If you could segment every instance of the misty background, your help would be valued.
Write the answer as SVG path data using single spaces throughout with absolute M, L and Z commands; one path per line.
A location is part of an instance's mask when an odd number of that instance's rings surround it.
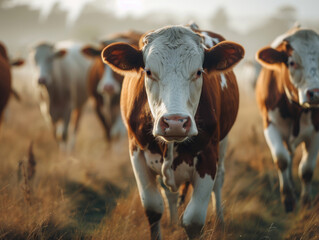
M 172 4 L 167 1 L 148 1 L 148 9 L 142 9 L 143 0 L 67 0 L 63 1 L 55 0 L 0 0 L 0 17 L 1 41 L 7 45 L 9 52 L 13 57 L 20 56 L 24 57 L 35 43 L 39 41 L 48 41 L 53 43 L 60 40 L 72 39 L 87 42 L 95 42 L 112 33 L 130 30 L 146 31 L 167 25 L 178 24 L 184 24 L 192 20 L 198 23 L 200 28 L 213 31 L 223 35 L 226 39 L 238 42 L 246 48 L 246 59 L 253 58 L 256 51 L 260 48 L 268 44 L 277 36 L 281 34 L 298 22 L 304 27 L 310 28 L 319 31 L 319 21 L 306 12 L 301 13 L 297 5 L 288 4 L 284 1 L 277 1 L 276 8 L 272 9 L 266 7 L 273 1 L 263 2 L 265 13 L 260 15 L 260 9 L 255 11 L 253 1 L 240 1 L 244 3 L 237 8 L 238 13 L 242 12 L 246 15 L 231 14 L 232 10 L 229 6 L 238 1 L 225 1 L 226 5 L 217 5 L 218 1 L 183 1 L 177 1 L 171 0 Z M 181 9 L 177 10 L 177 3 L 181 3 L 185 10 Z M 299 1 L 303 5 L 310 3 L 314 1 Z M 318 9 L 319 3 L 317 7 L 310 4 L 309 9 Z M 199 14 L 202 8 L 203 14 Z M 188 8 L 193 8 L 193 11 Z

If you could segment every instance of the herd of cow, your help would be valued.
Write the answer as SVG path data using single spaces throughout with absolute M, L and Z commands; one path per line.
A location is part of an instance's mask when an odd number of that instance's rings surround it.
M 220 34 L 200 30 L 195 23 L 183 26 L 169 26 L 145 33 L 130 32 L 118 34 L 103 42 L 101 48 L 97 48 L 71 43 L 52 45 L 43 42 L 34 48 L 34 60 L 40 71 L 38 84 L 42 89 L 40 107 L 47 115 L 53 126 L 55 136 L 61 144 L 66 144 L 68 139 L 68 126 L 73 112 L 75 117 L 71 148 L 74 142 L 82 109 L 89 95 L 94 98 L 96 114 L 104 127 L 107 140 L 111 141 L 114 136 L 127 134 L 129 141 L 129 152 L 141 200 L 150 225 L 151 239 L 161 239 L 160 221 L 164 208 L 164 202 L 158 187 L 157 176 L 161 176 L 169 206 L 172 224 L 178 222 L 177 207 L 179 188 L 185 184 L 192 184 L 193 192 L 181 219 L 181 223 L 190 239 L 200 236 L 204 224 L 211 195 L 213 191 L 217 217 L 223 223 L 223 212 L 221 204 L 221 192 L 224 176 L 224 160 L 227 143 L 227 136 L 235 121 L 239 106 L 239 93 L 235 75 L 231 69 L 244 57 L 244 50 L 241 45 L 224 39 Z M 273 44 L 258 51 L 255 59 L 263 66 L 256 85 L 257 102 L 263 119 L 264 133 L 278 171 L 282 200 L 287 212 L 295 210 L 296 198 L 292 178 L 292 160 L 296 147 L 302 143 L 302 159 L 299 166 L 299 176 L 302 183 L 301 204 L 311 204 L 311 182 L 319 149 L 319 35 L 311 30 L 295 27 L 276 39 Z M 0 107 L 1 115 L 12 91 L 11 86 L 10 65 L 22 64 L 22 61 L 10 64 L 5 48 L 0 45 Z M 62 120 L 62 132 L 57 124 Z

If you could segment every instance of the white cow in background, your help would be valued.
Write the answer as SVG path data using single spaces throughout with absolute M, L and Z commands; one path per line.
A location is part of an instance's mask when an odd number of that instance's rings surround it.
M 42 43 L 37 45 L 34 50 L 34 59 L 39 71 L 38 84 L 40 88 L 40 107 L 45 119 L 51 121 L 54 135 L 61 147 L 66 150 L 70 150 L 74 147 L 76 134 L 79 124 L 79 120 L 81 115 L 81 111 L 88 97 L 87 84 L 88 73 L 93 61 L 83 56 L 81 52 L 83 45 L 78 43 L 70 42 L 61 42 L 55 45 L 47 43 Z M 72 139 L 68 140 L 69 123 L 71 119 L 74 119 Z

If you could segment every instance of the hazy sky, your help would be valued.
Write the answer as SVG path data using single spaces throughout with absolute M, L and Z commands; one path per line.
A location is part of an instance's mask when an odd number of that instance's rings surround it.
M 244 29 L 259 23 L 262 19 L 275 14 L 277 9 L 282 6 L 288 5 L 293 6 L 297 9 L 298 19 L 307 19 L 318 20 L 319 16 L 318 12 L 319 6 L 319 0 L 232 0 L 3 0 L 2 7 L 12 7 L 20 5 L 27 5 L 34 9 L 40 10 L 40 18 L 44 19 L 49 15 L 52 8 L 56 5 L 63 11 L 68 11 L 67 24 L 72 25 L 80 15 L 82 11 L 86 6 L 91 5 L 103 10 L 110 10 L 115 13 L 119 17 L 124 17 L 128 15 L 137 17 L 154 12 L 167 12 L 179 18 L 191 15 L 199 16 L 199 18 L 208 18 L 212 16 L 219 7 L 224 7 L 231 19 L 231 24 L 238 28 Z M 251 17 L 256 20 L 252 22 Z

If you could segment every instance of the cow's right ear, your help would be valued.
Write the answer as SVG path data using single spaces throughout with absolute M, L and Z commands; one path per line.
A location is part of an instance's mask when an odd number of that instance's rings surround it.
M 63 49 L 59 50 L 55 52 L 53 57 L 56 58 L 60 58 L 65 56 L 67 52 L 67 50 L 66 49 Z
M 123 75 L 127 74 L 128 72 L 135 71 L 137 72 L 140 68 L 144 68 L 144 64 L 142 51 L 135 48 L 128 44 L 124 43 L 113 43 L 115 44 L 111 44 L 103 49 L 101 56 L 104 63 L 110 65 L 113 70 Z
M 288 57 L 288 56 L 285 52 L 276 50 L 276 49 L 269 47 L 265 47 L 257 52 L 256 56 L 256 60 L 264 67 L 272 70 L 276 70 L 276 69 L 280 68 L 281 63 L 287 63 Z
M 86 46 L 82 48 L 81 51 L 84 55 L 91 57 L 97 57 L 101 56 L 101 54 L 102 50 L 100 49 L 95 48 L 90 46 Z

